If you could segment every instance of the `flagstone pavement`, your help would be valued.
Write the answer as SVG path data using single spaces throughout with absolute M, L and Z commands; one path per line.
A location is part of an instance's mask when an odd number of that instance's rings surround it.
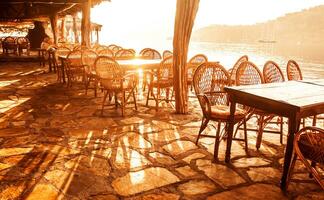
M 125 117 L 121 117 L 120 109 L 107 106 L 102 117 L 100 113 L 102 97 L 101 92 L 96 99 L 91 89 L 86 96 L 82 85 L 78 84 L 70 88 L 56 82 L 56 74 L 47 72 L 47 68 L 41 67 L 36 63 L 0 63 L 0 199 L 137 199 L 172 200 L 183 199 L 324 199 L 324 193 L 316 183 L 310 178 L 301 163 L 297 162 L 296 171 L 286 193 L 281 192 L 279 185 L 282 169 L 284 146 L 280 144 L 278 135 L 265 133 L 261 148 L 258 152 L 255 147 L 255 132 L 249 132 L 249 156 L 245 153 L 243 143 L 234 142 L 232 152 L 232 164 L 224 164 L 225 142 L 221 142 L 218 162 L 213 159 L 214 139 L 202 138 L 196 146 L 195 141 L 200 126 L 201 112 L 196 98 L 190 96 L 189 115 L 176 115 L 171 104 L 163 104 L 159 112 L 155 112 L 154 101 L 146 108 L 144 95 L 138 94 L 139 106 L 137 112 L 130 106 L 126 111 Z M 215 130 L 211 125 L 206 132 L 214 135 Z

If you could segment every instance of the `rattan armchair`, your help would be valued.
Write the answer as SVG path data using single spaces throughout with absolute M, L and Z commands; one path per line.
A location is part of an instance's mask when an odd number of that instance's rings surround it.
M 324 130 L 319 128 L 313 127 L 305 127 L 298 132 L 295 136 L 294 141 L 294 154 L 291 165 L 288 174 L 287 188 L 288 187 L 297 158 L 299 158 L 306 168 L 310 172 L 310 176 L 314 178 L 319 184 L 324 191 L 324 181 L 323 170 L 318 170 L 316 164 L 324 165 Z
M 99 45 L 94 48 L 94 49 L 97 54 L 99 54 L 99 52 L 110 48 L 106 47 L 108 46 L 101 45 Z
M 133 102 L 137 111 L 136 97 L 135 94 L 136 84 L 137 82 L 135 74 L 128 74 L 126 75 L 117 62 L 113 58 L 105 56 L 99 56 L 95 62 L 95 68 L 96 74 L 101 86 L 104 90 L 104 94 L 101 113 L 103 115 L 104 106 L 108 95 L 113 93 L 115 97 L 115 106 L 120 105 L 122 110 L 122 116 L 124 116 L 124 112 L 126 104 L 131 102 L 129 102 L 130 97 L 133 97 Z M 118 104 L 118 97 L 121 93 L 120 102 Z
M 94 92 L 95 98 L 97 95 L 97 88 L 98 82 L 96 76 L 95 68 L 94 67 L 94 63 L 97 58 L 97 54 L 95 51 L 89 50 L 83 50 L 81 56 L 82 65 L 84 66 L 85 78 L 85 93 L 87 96 L 87 91 L 89 86 L 91 82 L 94 82 Z
M 173 87 L 173 57 L 171 56 L 162 60 L 159 67 L 156 71 L 151 73 L 150 81 L 147 96 L 146 106 L 148 106 L 149 99 L 150 100 L 155 100 L 156 104 L 156 109 L 158 112 L 159 104 L 162 100 L 163 101 L 169 102 L 169 97 L 170 91 Z M 164 89 L 165 93 L 165 99 L 161 99 L 162 93 Z M 156 94 L 154 94 L 154 88 L 156 88 Z
M 22 54 L 24 49 L 25 49 L 28 56 L 29 56 L 30 52 L 30 43 L 28 38 L 26 37 L 18 37 L 17 39 L 18 51 L 19 57 Z
M 240 64 L 236 71 L 236 85 L 240 86 L 243 85 L 250 85 L 263 84 L 264 80 L 261 72 L 255 64 L 249 61 L 245 61 Z M 250 111 L 248 115 L 246 116 L 246 120 L 249 120 L 252 116 L 256 116 L 257 117 L 258 127 L 257 129 L 252 129 L 248 128 L 248 130 L 256 131 L 257 135 L 256 148 L 259 149 L 261 145 L 262 135 L 264 131 L 264 127 L 266 126 L 269 121 L 273 119 L 274 115 L 270 114 L 258 109 L 249 109 Z M 274 132 L 272 131 L 266 131 L 269 132 Z M 243 124 L 239 124 L 239 126 L 241 125 Z
M 145 48 L 142 50 L 141 51 L 139 56 L 143 59 L 162 59 L 162 56 L 161 55 L 157 50 L 149 48 Z M 147 71 L 148 70 L 144 71 L 143 78 L 143 91 L 145 91 L 148 81 L 149 72 L 148 74 Z
M 224 90 L 224 86 L 230 86 L 231 83 L 229 74 L 224 67 L 219 64 L 215 62 L 204 62 L 197 68 L 194 74 L 193 79 L 193 85 L 201 107 L 203 113 L 201 126 L 197 137 L 196 144 L 198 144 L 199 138 L 202 136 L 215 138 L 214 158 L 217 160 L 218 156 L 219 143 L 227 134 L 228 125 L 230 116 L 230 108 L 227 94 Z M 239 108 L 237 108 L 234 117 L 234 123 L 243 122 L 245 128 L 244 131 L 244 139 L 237 139 L 242 140 L 245 142 L 245 150 L 248 151 L 247 135 L 245 119 L 245 115 L 247 114 L 247 111 Z M 208 125 L 209 121 L 214 121 L 218 123 L 216 130 L 216 136 L 206 135 L 202 135 L 202 133 Z M 225 131 L 221 131 L 221 126 L 222 122 L 224 125 Z
M 10 50 L 11 51 L 12 50 L 14 54 L 17 54 L 17 45 L 16 41 L 14 37 L 9 36 L 3 39 L 5 40 L 2 41 L 3 53 L 4 53 L 8 54 Z
M 168 50 L 164 50 L 166 51 L 163 51 L 162 55 L 163 59 L 167 58 L 168 57 L 173 55 L 174 54 L 170 51 Z
M 113 58 L 114 56 L 114 52 L 112 50 L 108 49 L 104 49 L 98 52 L 99 57 L 100 56 L 108 56 Z
M 292 60 L 289 60 L 287 64 L 287 70 L 286 68 L 287 74 L 287 78 L 289 81 L 292 80 L 302 80 L 303 78 L 300 67 L 299 66 L 296 61 Z
M 122 49 L 118 50 L 115 54 L 115 59 L 130 59 L 135 58 L 135 51 L 131 49 Z
M 53 61 L 54 67 L 55 69 L 56 67 L 57 75 L 57 81 L 61 83 L 63 80 L 63 74 L 66 74 L 66 71 L 63 71 L 64 69 L 62 65 L 63 64 L 59 62 L 59 56 L 67 56 L 71 51 L 68 47 L 62 46 L 57 48 L 56 48 Z
M 284 76 L 278 64 L 273 61 L 267 61 L 264 66 L 263 69 L 263 75 L 265 83 L 271 83 L 284 82 L 285 80 Z M 276 133 L 280 134 L 280 142 L 282 145 L 283 141 L 283 117 L 279 116 L 278 115 L 278 119 L 276 123 L 277 124 L 279 125 L 279 131 L 271 131 L 272 133 Z M 262 140 L 262 136 L 261 134 L 259 139 L 260 141 Z M 271 123 L 271 121 L 269 118 L 268 123 Z M 263 132 L 268 132 L 267 130 L 263 130 Z
M 67 85 L 70 87 L 72 87 L 72 83 L 81 79 L 81 80 L 84 84 L 85 78 L 85 72 L 84 67 L 81 60 L 82 51 L 80 50 L 72 50 L 67 56 L 67 63 L 65 64 L 66 68 L 66 73 L 68 81 Z
M 237 69 L 240 65 L 241 63 L 249 60 L 247 55 L 244 55 L 240 57 L 236 62 L 233 67 L 229 70 L 232 84 L 235 85 L 236 85 L 236 73 Z
M 203 63 L 208 61 L 208 59 L 206 55 L 202 54 L 198 54 L 194 56 L 189 60 L 189 61 L 187 65 L 187 85 L 191 87 L 191 91 L 193 88 L 193 75 L 198 66 Z

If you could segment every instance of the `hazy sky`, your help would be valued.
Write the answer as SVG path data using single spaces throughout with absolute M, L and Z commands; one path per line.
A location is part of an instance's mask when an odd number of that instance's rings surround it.
M 91 14 L 92 20 L 104 25 L 101 33 L 103 40 L 110 40 L 121 41 L 127 38 L 145 38 L 147 41 L 165 38 L 173 35 L 174 18 L 175 14 L 176 0 L 111 0 L 111 2 L 105 2 L 93 8 Z M 261 22 L 281 16 L 286 13 L 293 12 L 318 5 L 324 4 L 324 0 L 236 0 L 200 0 L 200 5 L 196 20 L 194 29 L 206 26 L 212 24 L 251 24 Z

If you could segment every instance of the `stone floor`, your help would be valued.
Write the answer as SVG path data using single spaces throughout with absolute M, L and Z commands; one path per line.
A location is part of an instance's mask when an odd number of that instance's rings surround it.
M 124 118 L 120 117 L 120 110 L 112 107 L 105 109 L 104 116 L 100 116 L 100 109 L 102 94 L 95 98 L 91 90 L 86 96 L 81 85 L 74 85 L 71 89 L 57 83 L 55 74 L 47 73 L 47 68 L 42 68 L 36 63 L 0 63 L 0 199 L 152 199 L 170 200 L 179 199 L 324 199 L 324 193 L 316 183 L 308 177 L 303 165 L 297 163 L 296 172 L 286 194 L 282 193 L 278 186 L 282 170 L 284 146 L 280 144 L 278 134 L 264 134 L 264 139 L 259 152 L 255 148 L 255 133 L 249 133 L 249 156 L 245 152 L 242 143 L 234 142 L 232 152 L 232 164 L 228 165 L 224 163 L 225 142 L 221 143 L 218 162 L 213 161 L 213 139 L 202 138 L 197 146 L 194 142 L 200 125 L 201 114 L 197 99 L 190 98 L 190 115 L 175 115 L 171 104 L 164 104 L 158 113 L 153 107 L 145 107 L 145 100 L 140 94 L 138 112 L 129 107 Z M 214 134 L 215 130 L 211 125 L 207 130 L 208 134 Z

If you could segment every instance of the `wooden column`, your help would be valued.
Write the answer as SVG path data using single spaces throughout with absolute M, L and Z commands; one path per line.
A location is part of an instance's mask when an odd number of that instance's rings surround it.
M 186 68 L 187 60 L 187 56 L 189 43 L 191 34 L 199 4 L 199 0 L 177 0 L 176 14 L 175 21 L 174 29 L 173 48 L 173 68 L 175 100 L 176 113 L 180 114 L 184 114 L 188 112 L 188 97 L 187 74 L 187 66 Z
M 79 43 L 79 37 L 77 27 L 77 15 L 73 15 L 73 26 L 74 40 L 75 43 Z
M 53 34 L 54 44 L 56 45 L 58 44 L 58 40 L 57 35 L 58 31 L 57 24 L 58 17 L 55 13 L 55 15 L 50 16 L 51 26 Z
M 62 17 L 61 21 L 62 19 L 61 24 L 61 28 L 60 32 L 61 32 L 60 38 L 64 41 L 66 41 L 66 39 L 65 34 L 66 36 L 65 31 L 65 16 L 63 17 Z
M 96 28 L 96 43 L 99 44 L 99 28 Z
M 81 45 L 85 46 L 90 47 L 90 37 L 91 31 L 90 18 L 91 0 L 87 0 L 87 2 L 83 3 L 82 6 L 82 14 L 81 31 Z

